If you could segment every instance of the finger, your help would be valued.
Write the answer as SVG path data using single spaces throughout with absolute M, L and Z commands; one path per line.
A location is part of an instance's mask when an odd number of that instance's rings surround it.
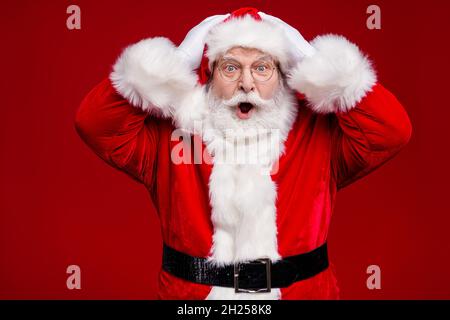
M 260 11 L 258 13 L 263 20 L 271 21 L 276 23 L 285 24 L 286 24 L 285 22 L 280 19 L 276 17 L 272 16 Z
M 219 15 L 211 16 L 205 19 L 200 23 L 191 29 L 188 33 L 188 34 L 195 35 L 202 37 L 216 24 L 220 23 L 221 21 L 226 20 L 224 19 L 230 15 L 228 14 L 226 15 Z
M 224 15 L 217 15 L 211 16 L 202 21 L 201 25 L 213 25 L 221 22 L 227 18 L 230 14 L 226 14 Z
M 280 18 L 269 15 L 262 12 L 258 12 L 262 17 L 264 19 L 281 25 L 287 29 L 291 30 L 291 31 L 299 34 L 299 31 L 295 28 L 288 24 L 282 20 Z

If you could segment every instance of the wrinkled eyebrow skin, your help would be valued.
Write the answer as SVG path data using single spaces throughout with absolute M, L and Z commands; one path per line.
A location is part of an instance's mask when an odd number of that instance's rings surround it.
M 226 55 L 225 55 L 219 60 L 222 60 L 222 62 L 228 61 L 231 62 L 235 62 L 239 64 L 243 64 L 232 55 L 228 54 Z M 270 55 L 265 54 L 260 56 L 252 63 L 252 64 L 259 61 L 271 61 L 275 63 Z

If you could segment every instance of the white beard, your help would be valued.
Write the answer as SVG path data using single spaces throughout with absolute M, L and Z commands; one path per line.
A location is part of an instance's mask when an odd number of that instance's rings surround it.
M 213 157 L 213 166 L 209 183 L 210 198 L 212 209 L 211 217 L 214 227 L 213 244 L 208 260 L 215 265 L 231 264 L 266 257 L 274 262 L 280 259 L 277 242 L 276 207 L 276 186 L 270 175 L 270 169 L 284 151 L 284 143 L 297 114 L 297 106 L 294 93 L 282 84 L 272 100 L 262 100 L 256 95 L 234 97 L 227 101 L 223 101 L 214 96 L 210 89 L 207 93 L 207 104 L 208 110 L 203 129 L 203 140 L 208 150 Z M 280 289 L 274 289 L 269 293 L 235 293 L 233 288 L 213 287 L 207 299 L 280 299 Z M 242 101 L 249 101 L 257 107 L 249 119 L 239 119 L 233 106 Z
M 295 95 L 284 83 L 280 81 L 280 85 L 275 93 L 273 98 L 267 100 L 263 99 L 255 92 L 251 92 L 247 94 L 240 92 L 227 100 L 221 99 L 216 96 L 211 88 L 207 91 L 206 96 L 208 111 L 208 117 L 211 127 L 219 131 L 223 134 L 227 131 L 233 130 L 240 131 L 247 131 L 248 129 L 259 130 L 266 130 L 275 129 L 282 130 L 285 135 L 290 129 L 288 124 L 296 114 L 296 108 L 291 107 L 295 102 Z M 255 107 L 255 111 L 249 119 L 239 119 L 235 113 L 236 105 L 241 102 L 251 102 Z

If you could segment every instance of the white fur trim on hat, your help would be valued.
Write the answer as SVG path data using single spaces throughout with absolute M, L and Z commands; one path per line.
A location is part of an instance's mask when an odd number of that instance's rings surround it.
M 170 117 L 176 112 L 174 108 L 187 98 L 185 97 L 194 91 L 197 81 L 197 76 L 190 68 L 180 53 L 174 45 L 169 39 L 162 37 L 156 37 L 143 40 L 126 48 L 120 56 L 114 66 L 110 78 L 115 89 L 133 105 L 155 114 L 165 117 Z
M 314 111 L 322 113 L 328 113 L 340 111 L 346 112 L 355 107 L 361 100 L 372 88 L 377 80 L 376 73 L 370 60 L 361 52 L 359 48 L 344 37 L 339 35 L 329 34 L 317 36 L 310 44 L 318 50 L 313 56 L 305 57 L 288 75 L 288 83 L 291 88 L 304 94 L 309 104 Z
M 206 38 L 206 43 L 208 47 L 206 54 L 209 60 L 209 67 L 212 68 L 212 63 L 228 50 L 234 47 L 239 46 L 258 49 L 275 57 L 280 63 L 282 69 L 287 70 L 289 63 L 289 57 L 286 38 L 284 32 L 280 26 L 272 23 L 270 21 L 256 20 L 251 15 L 244 15 L 219 24 L 213 27 L 208 34 Z

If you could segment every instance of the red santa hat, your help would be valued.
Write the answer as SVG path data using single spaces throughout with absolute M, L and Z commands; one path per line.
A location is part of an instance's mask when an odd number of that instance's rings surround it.
M 268 21 L 264 21 L 258 13 L 258 9 L 250 7 L 245 7 L 234 11 L 230 16 L 210 30 L 205 40 L 206 41 L 200 66 L 197 71 L 199 84 L 205 84 L 209 80 L 211 73 L 213 62 L 217 60 L 220 56 L 230 49 L 237 46 L 258 49 L 273 56 L 280 64 L 283 71 L 287 71 L 290 64 L 289 51 L 287 47 L 287 40 L 281 27 Z

